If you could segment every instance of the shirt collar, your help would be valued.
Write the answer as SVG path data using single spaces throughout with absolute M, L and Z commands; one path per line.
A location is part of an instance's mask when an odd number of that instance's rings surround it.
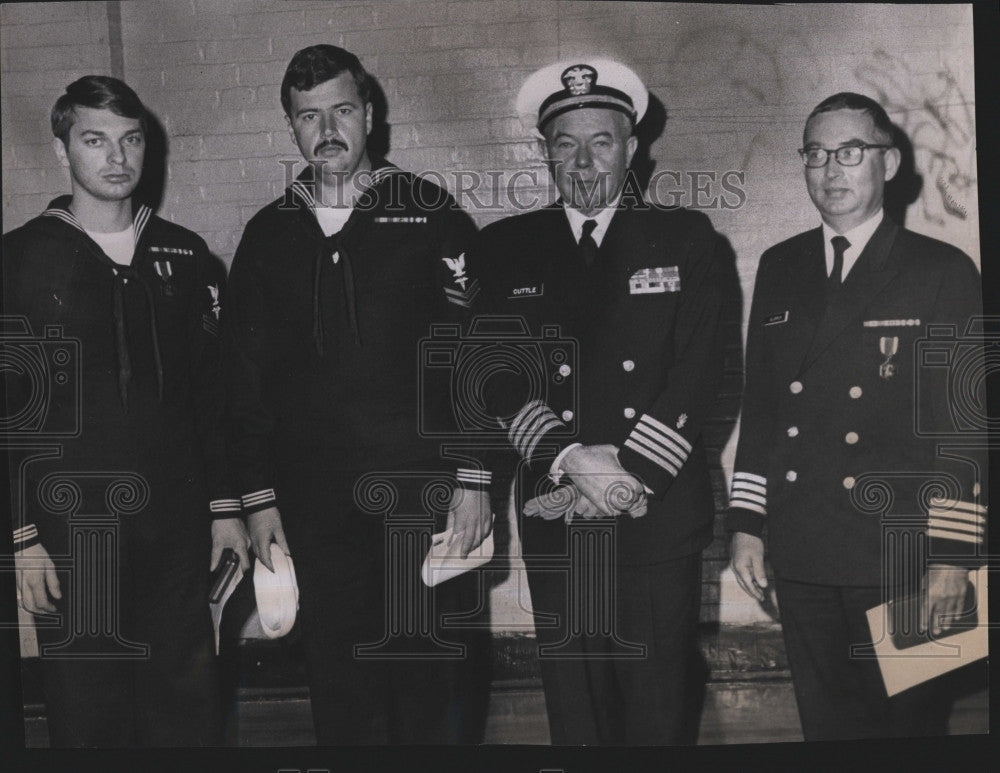
M 842 234 L 851 245 L 844 253 L 844 261 L 842 277 L 845 279 L 882 221 L 884 213 L 881 207 L 872 217 L 850 230 Z M 834 257 L 831 239 L 839 234 L 823 221 L 822 226 L 825 255 L 828 275 L 832 270 Z
M 864 248 L 880 224 L 884 213 L 880 207 L 877 212 L 870 218 L 857 226 L 842 234 L 851 244 L 850 251 L 860 253 Z M 839 234 L 824 221 L 822 224 L 824 243 L 832 255 L 831 239 Z
M 589 216 L 571 207 L 564 200 L 562 204 L 570 225 L 575 241 L 578 243 L 582 235 L 583 223 L 588 220 L 595 220 L 597 224 L 592 233 L 595 242 L 599 247 L 622 198 L 621 190 L 616 197 L 608 206 Z

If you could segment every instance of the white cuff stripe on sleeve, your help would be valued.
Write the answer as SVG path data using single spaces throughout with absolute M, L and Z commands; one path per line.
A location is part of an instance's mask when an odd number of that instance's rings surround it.
M 766 487 L 753 484 L 748 484 L 742 481 L 734 480 L 731 489 L 731 494 L 744 493 L 757 495 L 762 497 L 766 497 Z
M 276 500 L 276 496 L 273 489 L 265 489 L 245 495 L 241 498 L 243 506 L 246 507 L 262 503 L 268 501 Z
M 457 470 L 457 481 L 463 482 L 487 484 L 491 483 L 492 475 L 491 471 L 483 471 L 476 469 L 461 468 Z
M 673 439 L 689 454 L 693 448 L 686 438 L 678 433 L 673 429 L 660 422 L 648 414 L 644 414 L 640 419 L 640 423 L 644 423 L 649 426 L 662 432 Z
M 33 538 L 38 535 L 37 527 L 33 524 L 28 524 L 13 531 L 13 542 L 23 542 Z
M 930 501 L 931 508 L 944 509 L 960 509 L 985 515 L 987 511 L 986 507 L 975 503 L 960 500 L 932 497 Z
M 663 446 L 639 432 L 634 430 L 629 439 L 645 447 L 668 460 L 672 464 L 679 469 L 683 464 L 683 460 L 674 451 Z
M 962 520 L 972 523 L 985 523 L 987 511 L 985 507 L 968 502 L 933 498 L 930 503 L 929 514 L 930 518 L 943 517 Z
M 734 490 L 731 495 L 732 501 L 740 500 L 754 502 L 762 506 L 766 506 L 766 496 L 752 492 L 740 490 Z
M 766 488 L 767 482 L 766 477 L 745 472 L 734 472 L 733 479 L 735 481 L 739 480 L 759 485 Z
M 730 502 L 730 506 L 733 507 L 752 511 L 756 512 L 763 516 L 767 515 L 766 507 L 760 504 L 757 504 L 751 501 L 742 499 L 738 497 L 733 497 Z
M 530 420 L 524 424 L 518 434 L 518 443 L 521 449 L 530 444 L 532 440 L 539 431 L 542 426 L 548 422 L 555 419 L 554 415 L 548 415 L 552 413 L 546 409 L 537 409 L 531 416 Z M 525 454 L 527 457 L 531 454 Z
M 654 428 L 650 425 L 640 420 L 634 430 L 645 433 L 649 437 L 655 440 L 665 447 L 673 450 L 681 457 L 685 459 L 690 452 L 690 446 L 686 447 L 677 441 L 675 436 L 666 434 Z
M 678 468 L 682 466 L 687 459 L 692 446 L 680 435 L 645 413 L 630 434 L 630 439 L 647 447 L 659 454 L 671 459 Z
M 210 512 L 237 512 L 241 510 L 241 499 L 221 499 L 219 500 L 214 500 L 210 502 Z
M 532 401 L 525 405 L 512 421 L 508 433 L 508 438 L 515 447 L 519 447 L 521 440 L 521 435 L 523 434 L 535 415 L 545 407 L 540 401 Z
M 649 459 L 675 476 L 678 474 L 678 468 L 673 465 L 670 461 L 656 453 L 640 445 L 630 438 L 626 440 L 624 445 Z
M 733 474 L 730 497 L 730 507 L 740 508 L 750 510 L 766 516 L 767 512 L 767 481 L 766 477 L 738 471 Z
M 931 518 L 928 522 L 929 528 L 940 528 L 959 531 L 981 535 L 985 532 L 984 525 L 978 525 L 955 519 L 943 518 Z
M 530 461 L 535 448 L 546 432 L 556 427 L 565 426 L 548 406 L 539 400 L 535 400 L 525 405 L 511 423 L 508 433 L 508 439 L 524 460 Z
M 956 509 L 941 509 L 933 507 L 929 510 L 928 516 L 930 522 L 941 519 L 969 524 L 975 526 L 984 526 L 986 522 L 985 516 L 977 513 Z
M 562 422 L 553 416 L 535 433 L 533 439 L 526 450 L 523 458 L 530 461 L 536 447 L 541 440 L 545 433 L 554 428 L 560 426 L 565 426 Z
M 936 528 L 930 528 L 928 531 L 928 537 L 934 539 L 943 539 L 967 542 L 975 544 L 979 544 L 982 540 L 975 535 L 962 532 Z

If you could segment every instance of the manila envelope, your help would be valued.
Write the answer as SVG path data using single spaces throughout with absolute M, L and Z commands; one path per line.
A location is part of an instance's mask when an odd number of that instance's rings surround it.
M 988 656 L 988 621 L 987 568 L 983 567 L 970 573 L 969 579 L 975 590 L 976 612 L 970 614 L 957 626 L 958 632 L 925 640 L 921 643 L 900 648 L 893 639 L 889 605 L 883 604 L 866 611 L 874 648 L 887 693 L 891 696 L 936 677 L 980 659 Z

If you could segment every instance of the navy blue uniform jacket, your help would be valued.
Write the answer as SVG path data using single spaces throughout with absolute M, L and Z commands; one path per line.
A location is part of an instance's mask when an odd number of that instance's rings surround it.
M 620 208 L 612 218 L 592 269 L 586 269 L 561 203 L 500 221 L 485 228 L 469 265 L 483 286 L 484 305 L 491 313 L 519 317 L 541 355 L 541 375 L 499 374 L 493 382 L 491 402 L 507 442 L 521 460 L 519 504 L 552 486 L 547 474 L 556 454 L 571 443 L 616 445 L 622 466 L 651 489 L 646 516 L 618 518 L 619 561 L 629 565 L 649 564 L 698 552 L 711 542 L 714 506 L 702 436 L 703 421 L 714 400 L 724 364 L 720 314 L 724 296 L 718 236 L 705 215 L 689 210 L 661 210 L 639 205 Z
M 12 410 L 27 409 L 8 429 L 12 441 L 59 442 L 62 456 L 53 466 L 61 470 L 129 470 L 154 481 L 206 486 L 209 492 L 203 506 L 206 517 L 238 517 L 241 508 L 229 481 L 224 444 L 224 397 L 219 336 L 219 318 L 225 295 L 225 268 L 212 256 L 201 236 L 156 216 L 144 205 L 134 204 L 135 249 L 131 266 L 125 270 L 104 254 L 68 209 L 69 195 L 54 199 L 44 213 L 3 236 L 4 313 L 15 318 L 22 331 L 5 330 L 5 346 L 10 356 L 37 360 L 41 380 L 31 383 L 32 368 L 8 370 L 6 385 Z M 120 309 L 131 373 L 123 396 L 118 374 L 123 351 L 116 337 L 114 289 L 121 275 L 133 277 L 123 283 Z M 53 521 L 51 513 L 29 512 L 25 521 L 15 525 L 15 542 L 18 549 L 36 543 L 41 521 Z
M 800 234 L 765 251 L 759 265 L 747 336 L 746 387 L 728 521 L 730 529 L 761 535 L 766 527 L 770 560 L 778 576 L 799 581 L 835 585 L 880 585 L 886 568 L 883 552 L 896 550 L 894 531 L 901 528 L 923 543 L 922 554 L 945 564 L 973 558 L 983 540 L 985 525 L 985 437 L 977 424 L 976 392 L 982 388 L 981 352 L 970 324 L 981 310 L 980 277 L 972 261 L 954 246 L 904 230 L 885 217 L 844 281 L 838 300 L 824 313 L 825 262 L 821 228 Z

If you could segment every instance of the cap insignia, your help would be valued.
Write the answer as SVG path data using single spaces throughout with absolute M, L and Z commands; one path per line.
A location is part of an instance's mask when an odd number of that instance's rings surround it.
M 595 69 L 588 65 L 579 64 L 569 67 L 562 73 L 561 78 L 562 82 L 571 95 L 577 96 L 589 94 L 593 86 L 597 80 L 597 73 Z

